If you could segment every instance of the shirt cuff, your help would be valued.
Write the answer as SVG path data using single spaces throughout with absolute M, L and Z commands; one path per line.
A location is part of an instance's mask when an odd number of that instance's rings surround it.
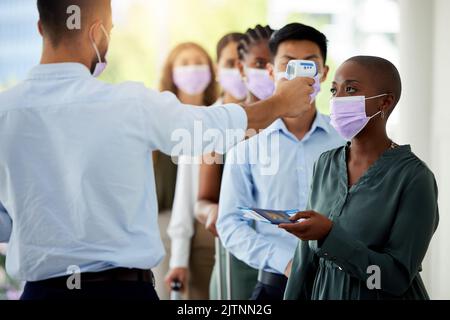
M 276 271 L 280 274 L 284 275 L 287 267 L 289 263 L 293 259 L 295 252 L 295 247 L 294 249 L 283 247 L 281 247 L 277 246 L 272 249 L 273 251 L 272 255 L 268 259 L 268 265 L 270 269 L 272 269 Z
M 345 262 L 349 260 L 356 250 L 355 243 L 354 239 L 350 237 L 348 233 L 344 230 L 335 222 L 330 232 L 320 245 L 317 241 L 310 242 L 310 246 L 316 253 L 319 257 L 328 260 L 333 261 L 336 265 L 340 266 L 345 265 Z
M 184 238 L 172 238 L 171 249 L 170 268 L 188 268 L 189 264 L 191 238 L 187 237 Z

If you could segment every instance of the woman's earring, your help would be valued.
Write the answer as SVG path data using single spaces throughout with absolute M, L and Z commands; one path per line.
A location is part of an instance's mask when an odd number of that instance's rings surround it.
M 384 121 L 385 119 L 385 111 L 382 111 L 381 113 L 381 117 Z

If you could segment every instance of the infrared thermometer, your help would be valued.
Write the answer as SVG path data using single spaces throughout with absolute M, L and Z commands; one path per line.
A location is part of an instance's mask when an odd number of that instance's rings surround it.
M 291 80 L 298 77 L 304 77 L 315 78 L 318 74 L 318 69 L 316 64 L 314 61 L 302 60 L 290 60 L 287 66 L 286 74 L 287 80 Z

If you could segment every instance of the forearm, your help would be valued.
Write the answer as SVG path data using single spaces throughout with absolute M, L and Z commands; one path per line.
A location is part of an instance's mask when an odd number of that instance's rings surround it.
M 282 108 L 279 107 L 279 104 L 277 107 L 277 97 L 272 97 L 272 98 L 249 105 L 246 106 L 245 109 L 247 115 L 248 123 L 248 127 L 247 129 L 254 132 L 254 134 L 247 134 L 247 136 L 257 134 L 259 131 L 264 129 L 271 125 L 274 121 L 283 116 L 282 112 Z
M 295 249 L 284 243 L 277 244 L 275 241 L 268 240 L 266 236 L 257 232 L 253 227 L 249 225 L 249 221 L 243 220 L 238 213 L 230 213 L 219 219 L 217 226 L 221 240 L 225 248 L 231 252 L 235 257 L 254 268 L 262 270 L 268 270 L 275 273 L 284 274 L 289 263 L 293 257 Z
M 191 237 L 183 237 L 171 237 L 171 252 L 169 265 L 171 269 L 176 268 L 188 268 L 189 264 L 190 253 L 191 243 Z
M 172 248 L 170 266 L 172 267 L 187 267 L 189 256 L 191 239 L 194 233 L 194 214 L 193 210 L 194 204 L 194 198 L 191 193 L 191 181 L 195 178 L 192 165 L 188 164 L 188 158 L 184 157 L 180 157 L 179 162 L 175 195 L 172 210 L 171 218 L 168 229 L 168 234 L 171 240 L 171 246 Z

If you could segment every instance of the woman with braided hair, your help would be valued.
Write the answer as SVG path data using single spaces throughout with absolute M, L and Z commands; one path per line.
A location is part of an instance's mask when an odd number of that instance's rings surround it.
M 271 53 L 269 47 L 269 40 L 274 31 L 268 26 L 258 25 L 254 28 L 248 29 L 241 37 L 237 47 L 239 59 L 238 66 L 241 76 L 248 90 L 245 103 L 252 103 L 270 97 L 274 90 L 274 83 L 265 67 L 271 60 Z M 223 299 L 244 300 L 250 298 L 257 281 L 258 271 L 252 268 L 225 251 L 220 244 L 216 249 L 216 261 L 210 284 L 210 298 L 214 300 Z M 196 207 L 196 216 L 214 236 L 218 238 L 216 223 L 218 215 L 218 206 L 224 159 L 223 155 L 214 154 L 206 156 L 201 166 L 200 175 L 199 195 Z

